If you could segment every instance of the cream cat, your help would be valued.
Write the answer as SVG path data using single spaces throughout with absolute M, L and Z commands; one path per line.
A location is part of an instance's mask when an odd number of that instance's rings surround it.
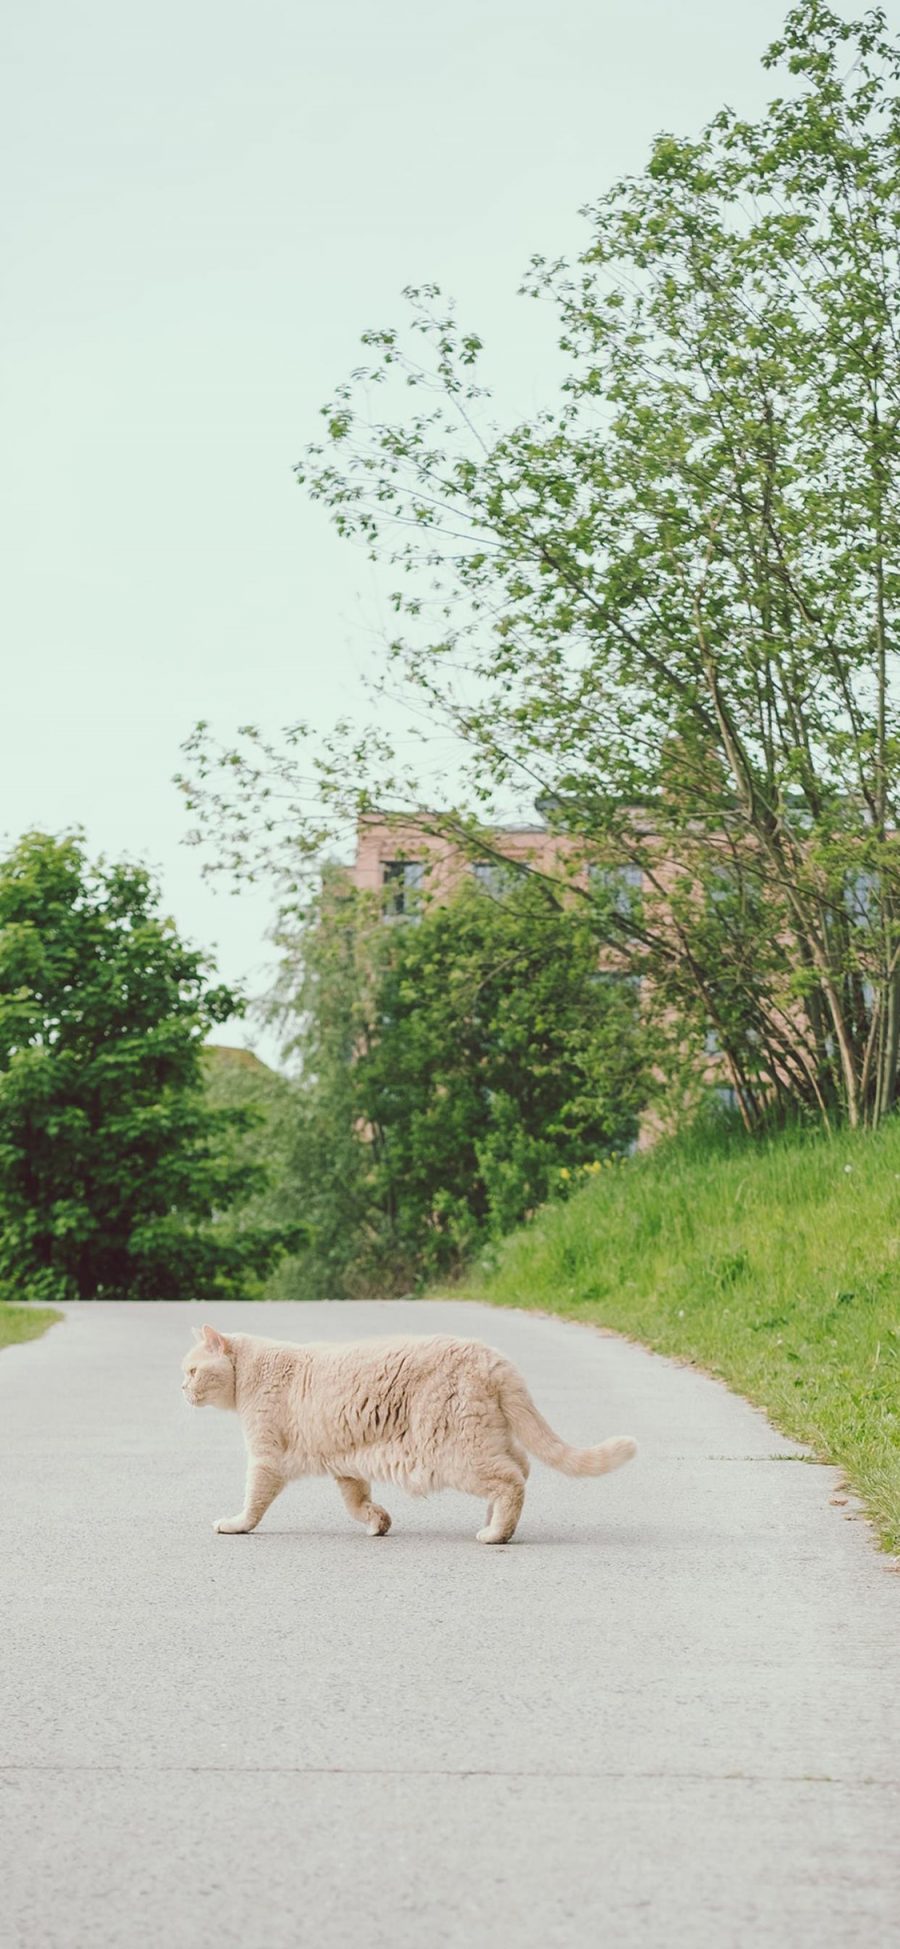
M 502 1354 L 479 1342 L 442 1336 L 377 1339 L 355 1343 L 293 1345 L 242 1334 L 226 1336 L 205 1325 L 184 1362 L 183 1390 L 189 1403 L 236 1410 L 241 1418 L 249 1458 L 244 1508 L 238 1516 L 215 1523 L 217 1532 L 231 1534 L 250 1532 L 291 1478 L 327 1474 L 334 1478 L 350 1515 L 377 1536 L 390 1529 L 391 1516 L 371 1499 L 370 1479 L 394 1481 L 416 1496 L 448 1487 L 488 1499 L 487 1522 L 477 1535 L 482 1543 L 507 1543 L 513 1535 L 521 1513 L 529 1467 L 527 1451 L 569 1476 L 596 1476 L 623 1466 L 636 1452 L 636 1443 L 628 1436 L 610 1438 L 595 1448 L 574 1449 L 557 1436 L 535 1407 L 522 1377 Z

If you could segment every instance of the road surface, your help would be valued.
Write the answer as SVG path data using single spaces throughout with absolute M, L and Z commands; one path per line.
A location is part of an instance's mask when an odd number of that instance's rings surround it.
M 833 1949 L 898 1943 L 900 1917 L 900 1587 L 863 1523 L 829 1501 L 838 1479 L 774 1433 L 763 1417 L 704 1377 L 578 1325 L 457 1303 L 212 1308 L 214 1322 L 302 1340 L 398 1330 L 446 1330 L 488 1338 L 519 1363 L 547 1417 L 576 1444 L 633 1432 L 642 1446 L 638 1461 L 607 1480 L 568 1480 L 535 1464 L 518 1539 L 506 1549 L 476 1545 L 481 1506 L 451 1494 L 420 1503 L 386 1487 L 395 1528 L 379 1541 L 352 1524 L 332 1483 L 293 1484 L 250 1538 L 214 1536 L 212 1520 L 241 1506 L 244 1454 L 236 1418 L 184 1407 L 178 1365 L 202 1310 L 189 1305 L 77 1306 L 43 1340 L 0 1354 L 0 1563 L 0 1943 L 20 1949 L 194 1949 L 434 1949 L 591 1949 L 604 1944 L 649 1949 Z

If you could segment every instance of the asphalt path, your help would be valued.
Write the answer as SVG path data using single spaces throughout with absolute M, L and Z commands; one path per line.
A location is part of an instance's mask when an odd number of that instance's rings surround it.
M 704 1377 L 582 1326 L 458 1302 L 310 1306 L 76 1306 L 43 1340 L 0 1353 L 0 1943 L 22 1949 L 211 1945 L 211 1949 L 430 1949 L 435 1945 L 537 1949 L 882 1946 L 900 1941 L 900 1586 L 852 1506 L 832 1503 L 838 1480 L 772 1431 L 765 1418 Z M 608 1479 L 571 1481 L 534 1464 L 519 1534 L 508 1548 L 475 1543 L 482 1507 L 452 1494 L 418 1502 L 387 1486 L 392 1533 L 374 1540 L 350 1522 L 333 1484 L 293 1484 L 250 1537 L 214 1536 L 212 1521 L 241 1507 L 244 1451 L 236 1417 L 185 1408 L 179 1363 L 198 1318 L 302 1341 L 398 1331 L 451 1331 L 488 1339 L 518 1362 L 547 1418 L 575 1444 L 633 1432 L 639 1460 Z

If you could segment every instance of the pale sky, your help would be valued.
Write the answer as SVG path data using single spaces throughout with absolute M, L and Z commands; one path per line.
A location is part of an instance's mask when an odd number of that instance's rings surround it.
M 402 318 L 401 286 L 433 279 L 457 296 L 462 317 L 482 333 L 511 411 L 523 414 L 553 395 L 553 317 L 514 295 L 532 251 L 575 253 L 586 233 L 576 211 L 622 172 L 639 169 L 658 128 L 690 133 L 725 101 L 753 113 L 776 88 L 757 58 L 779 29 L 787 0 L 455 0 L 330 0 L 159 0 L 144 8 L 114 0 L 30 0 L 8 12 L 0 130 L 3 182 L 2 682 L 0 836 L 83 824 L 93 850 L 144 857 L 160 874 L 166 905 L 187 937 L 217 950 L 222 975 L 258 989 L 265 979 L 270 903 L 261 892 L 231 898 L 201 881 L 199 856 L 181 843 L 189 822 L 171 780 L 190 725 L 204 715 L 225 738 L 244 720 L 276 729 L 301 715 L 323 725 L 359 705 L 359 676 L 374 653 L 373 586 L 358 555 L 342 546 L 293 481 L 292 465 L 317 429 L 317 410 L 356 361 L 361 330 Z

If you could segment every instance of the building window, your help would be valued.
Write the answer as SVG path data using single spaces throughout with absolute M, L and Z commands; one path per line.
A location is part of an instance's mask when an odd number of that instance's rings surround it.
M 787 792 L 784 802 L 783 813 L 785 824 L 790 831 L 809 832 L 813 822 L 813 816 L 801 792 L 795 789 Z
M 733 869 L 727 865 L 719 865 L 714 868 L 706 887 L 706 900 L 709 911 L 723 906 L 732 900 L 737 890 L 736 876 Z
M 386 919 L 418 916 L 418 895 L 423 883 L 424 868 L 422 861 L 406 860 L 394 860 L 383 863 L 383 885 L 385 890 L 384 915 Z
M 641 976 L 621 968 L 615 969 L 600 969 L 588 976 L 588 981 L 591 986 L 623 994 L 627 993 L 639 1004 L 643 997 L 644 982 Z
M 878 875 L 867 870 L 848 873 L 844 887 L 844 905 L 849 916 L 857 927 L 866 928 L 872 925 L 877 911 L 878 885 Z
M 589 875 L 591 886 L 610 904 L 612 912 L 621 918 L 627 918 L 633 911 L 643 883 L 642 867 L 632 863 L 611 866 L 594 864 L 590 869 Z
M 496 899 L 500 899 L 510 892 L 517 876 L 513 865 L 501 860 L 475 861 L 471 867 L 472 876 L 477 885 Z

